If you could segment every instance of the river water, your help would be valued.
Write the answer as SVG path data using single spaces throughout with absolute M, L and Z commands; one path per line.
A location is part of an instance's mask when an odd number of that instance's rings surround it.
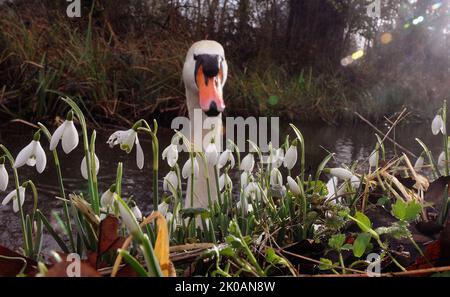
M 309 125 L 297 124 L 303 134 L 306 144 L 306 167 L 309 172 L 313 172 L 322 159 L 327 155 L 327 151 L 334 152 L 336 157 L 331 161 L 331 165 L 338 166 L 358 160 L 366 160 L 376 144 L 375 131 L 364 123 L 348 126 Z M 144 169 L 139 171 L 135 163 L 135 149 L 128 155 L 117 147 L 112 149 L 105 143 L 112 131 L 102 131 L 97 133 L 96 151 L 100 161 L 100 170 L 98 176 L 100 191 L 104 191 L 114 182 L 117 162 L 124 162 L 123 186 L 124 197 L 132 196 L 144 213 L 150 212 L 152 183 L 151 174 L 151 144 L 148 138 L 142 136 L 140 140 L 146 157 Z M 48 161 L 46 170 L 41 174 L 37 173 L 34 167 L 25 166 L 19 169 L 20 183 L 30 179 L 37 185 L 39 196 L 38 206 L 49 218 L 52 210 L 61 210 L 61 202 L 54 197 L 58 195 L 58 184 L 54 168 L 52 156 L 48 151 L 48 141 L 42 141 Z M 420 154 L 421 148 L 415 140 L 416 136 L 424 141 L 430 148 L 436 157 L 442 149 L 442 138 L 431 134 L 430 124 L 422 124 L 406 125 L 396 128 L 395 133 L 389 134 L 400 144 L 415 154 Z M 64 181 L 67 193 L 74 192 L 86 191 L 87 183 L 82 178 L 80 171 L 80 165 L 83 157 L 81 145 L 67 156 L 61 149 L 59 155 L 63 171 Z M 11 205 L 0 206 L 0 244 L 16 250 L 21 244 L 21 233 L 18 215 L 13 213 Z M 31 140 L 34 130 L 21 124 L 9 124 L 6 128 L 0 129 L 0 142 L 6 146 L 14 156 Z M 161 128 L 159 134 L 161 151 L 167 146 L 173 133 L 168 129 Z M 47 235 L 44 238 L 43 248 L 48 250 L 53 248 L 58 249 L 52 238 Z M 27 192 L 24 208 L 25 212 L 31 211 L 33 204 L 31 192 Z M 12 172 L 7 165 L 10 179 L 7 191 L 0 193 L 1 201 L 13 188 Z M 395 153 L 392 143 L 386 143 L 387 154 L 392 157 Z M 160 181 L 169 168 L 161 161 Z M 378 128 L 385 132 L 389 129 L 386 125 L 380 124 Z M 281 135 L 291 131 L 286 124 Z

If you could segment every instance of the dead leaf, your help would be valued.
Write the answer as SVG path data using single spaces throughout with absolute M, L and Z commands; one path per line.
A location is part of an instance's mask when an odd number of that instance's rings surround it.
M 14 277 L 20 273 L 21 269 L 25 266 L 24 274 L 34 276 L 37 272 L 37 263 L 33 260 L 25 257 L 5 247 L 0 245 L 0 277 Z M 25 259 L 26 263 L 19 259 L 17 258 Z M 9 258 L 3 258 L 7 256 Z

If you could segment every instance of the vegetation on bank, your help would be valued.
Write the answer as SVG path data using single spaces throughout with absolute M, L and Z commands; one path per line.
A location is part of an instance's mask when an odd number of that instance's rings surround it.
M 65 16 L 66 4 L 53 1 L 18 1 L 0 6 L 0 116 L 7 119 L 52 120 L 65 108 L 57 98 L 62 95 L 77 98 L 87 111 L 88 120 L 97 122 L 131 124 L 133 119 L 157 117 L 162 123 L 178 114 L 186 114 L 184 91 L 180 76 L 184 54 L 192 41 L 205 38 L 217 39 L 224 44 L 230 67 L 230 76 L 224 91 L 228 115 L 277 115 L 304 121 L 324 121 L 330 123 L 354 119 L 354 110 L 370 119 L 382 119 L 408 105 L 417 117 L 430 117 L 435 104 L 434 97 L 442 98 L 445 84 L 438 86 L 443 91 L 437 95 L 434 76 L 445 77 L 436 72 L 429 79 L 420 74 L 424 69 L 410 69 L 400 59 L 397 65 L 393 59 L 403 53 L 404 42 L 395 40 L 400 46 L 381 48 L 374 46 L 365 58 L 348 67 L 343 67 L 339 60 L 355 50 L 353 35 L 348 35 L 346 41 L 331 39 L 327 41 L 319 32 L 303 32 L 305 26 L 298 22 L 300 9 L 316 13 L 312 6 L 321 1 L 308 1 L 308 7 L 290 7 L 286 1 L 274 1 L 268 6 L 254 6 L 251 1 L 240 0 L 238 6 L 216 7 L 222 19 L 220 26 L 208 22 L 216 20 L 208 15 L 206 0 L 202 9 L 183 5 L 175 1 L 153 1 L 152 7 L 140 7 L 130 1 L 99 1 L 83 2 L 82 17 L 72 19 Z M 329 30 L 341 30 L 342 26 L 333 18 L 344 18 L 343 8 L 322 3 L 327 14 L 314 16 Z M 386 28 L 377 28 L 358 7 L 358 22 L 352 23 L 352 32 L 382 31 Z M 407 33 L 396 32 L 399 38 L 403 35 L 424 36 L 419 27 Z M 269 17 L 253 20 L 251 15 L 268 15 L 269 11 L 273 13 Z M 367 38 L 378 38 L 378 34 L 368 35 L 362 34 Z M 414 54 L 407 59 L 416 59 L 419 54 Z M 306 26 L 313 31 L 320 27 Z M 292 25 L 284 21 L 292 19 Z M 362 26 L 369 22 L 370 28 Z M 295 39 L 295 33 L 302 38 Z
M 12 168 L 14 189 L 1 201 L 4 207 L 11 205 L 20 223 L 23 238 L 20 254 L 0 246 L 0 275 L 65 276 L 72 272 L 69 257 L 75 253 L 83 260 L 79 274 L 86 276 L 271 276 L 331 274 L 336 275 L 441 275 L 450 271 L 448 254 L 450 233 L 448 182 L 450 158 L 446 127 L 447 107 L 440 109 L 431 126 L 432 134 L 442 136 L 444 149 L 436 161 L 424 142 L 417 139 L 424 151 L 413 165 L 405 153 L 389 159 L 385 156 L 384 138 L 377 137 L 375 147 L 367 161 L 328 168 L 332 153 L 325 157 L 314 174 L 306 174 L 305 139 L 298 128 L 291 124 L 293 138 L 287 135 L 281 148 L 271 148 L 267 158 L 263 158 L 260 148 L 249 140 L 250 149 L 246 156 L 231 141 L 224 152 L 219 153 L 212 142 L 204 152 L 193 151 L 194 145 L 176 131 L 173 142 L 160 153 L 157 121 L 150 124 L 142 119 L 134 123 L 130 129 L 113 132 L 108 141 L 112 149 L 115 145 L 127 153 L 136 153 L 136 166 L 142 170 L 146 154 L 140 145 L 139 138 L 148 137 L 152 140 L 152 192 L 145 201 L 153 206 L 154 211 L 144 215 L 131 197 L 123 197 L 122 186 L 125 181 L 122 167 L 131 165 L 118 162 L 115 182 L 107 189 L 100 189 L 97 175 L 103 153 L 96 150 L 96 131 L 88 128 L 83 112 L 71 98 L 62 98 L 69 108 L 65 121 L 51 134 L 41 123 L 30 143 L 14 156 L 4 145 L 0 145 L 0 190 L 5 191 L 10 181 L 6 167 Z M 61 210 L 53 213 L 55 224 L 40 211 L 39 193 L 32 180 L 20 181 L 21 166 L 35 166 L 38 174 L 47 169 L 47 141 L 55 165 Z M 79 144 L 85 149 L 80 174 L 86 181 L 86 192 L 74 193 L 64 182 L 64 164 L 59 163 L 58 148 L 60 143 L 64 152 L 69 155 Z M 189 189 L 180 180 L 191 178 L 191 198 L 198 179 L 206 179 L 209 206 L 195 209 L 192 202 L 184 204 Z M 41 242 L 45 233 L 50 234 L 61 250 L 49 252 L 55 263 L 47 263 Z M 163 177 L 163 193 L 159 188 L 159 162 L 160 158 L 172 168 Z M 417 242 L 417 231 L 440 238 L 424 248 L 425 241 Z M 178 162 L 178 144 L 188 150 L 189 158 L 182 167 Z M 30 202 L 32 196 L 33 209 L 27 212 L 22 204 Z M 74 121 L 76 117 L 81 128 L 81 142 Z M 211 181 L 207 172 L 213 169 L 216 173 Z M 231 179 L 232 174 L 240 176 L 237 183 Z M 433 176 L 432 184 L 422 173 Z M 204 166 L 204 175 L 199 174 L 199 166 Z M 328 183 L 323 182 L 324 177 L 329 177 Z

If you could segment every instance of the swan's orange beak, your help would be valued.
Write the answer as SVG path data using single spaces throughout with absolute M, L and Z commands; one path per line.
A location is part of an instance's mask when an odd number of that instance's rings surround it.
M 203 66 L 199 66 L 196 75 L 196 81 L 199 91 L 199 103 L 201 108 L 207 116 L 213 117 L 224 111 L 225 107 L 222 94 L 222 73 L 221 69 L 217 75 L 218 76 L 210 77 L 206 76 L 203 71 Z

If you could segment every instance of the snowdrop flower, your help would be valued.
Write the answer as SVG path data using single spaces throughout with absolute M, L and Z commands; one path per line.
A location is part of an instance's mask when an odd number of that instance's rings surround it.
M 18 168 L 26 164 L 29 166 L 36 166 L 36 170 L 41 174 L 44 170 L 47 162 L 46 155 L 39 141 L 39 132 L 35 134 L 35 135 L 33 140 L 24 148 L 18 154 L 14 163 L 14 168 Z
M 192 163 L 193 161 L 194 169 L 194 178 L 197 178 L 199 174 L 199 166 L 196 156 L 195 158 L 194 156 L 192 161 L 191 158 L 188 158 L 188 159 L 185 163 L 182 169 L 182 175 L 184 179 L 186 179 L 191 176 L 192 172 Z
M 174 167 L 177 162 L 178 158 L 178 150 L 177 145 L 173 144 L 170 144 L 162 153 L 162 158 L 163 160 L 167 158 L 167 162 L 170 167 Z
M 278 186 L 282 187 L 283 185 L 283 178 L 281 173 L 278 168 L 273 168 L 270 174 L 270 182 L 271 186 L 275 187 Z
M 359 188 L 361 183 L 360 179 L 356 175 L 352 175 L 352 178 L 351 176 L 350 182 L 351 184 L 354 189 L 358 189 Z
M 330 170 L 329 168 L 329 173 L 332 175 L 344 180 L 348 180 L 352 178 L 353 174 L 353 173 L 346 169 L 342 168 L 331 168 Z
M 328 193 L 326 197 L 326 199 L 329 199 L 335 196 L 336 194 L 336 189 L 338 180 L 337 177 L 332 177 L 327 183 L 326 185 Z
M 174 172 L 176 171 L 171 171 L 164 177 L 163 184 L 163 190 L 167 192 L 168 191 L 169 191 L 174 195 L 176 194 L 178 187 L 178 178 L 176 173 Z
M 249 204 L 246 200 L 245 198 L 245 202 L 244 205 L 245 205 L 246 203 L 246 208 L 245 210 L 245 206 L 244 206 L 244 211 L 246 214 L 249 213 L 253 212 L 253 208 L 252 204 Z M 236 204 L 236 206 L 239 210 L 241 207 L 241 201 L 239 201 Z
M 372 167 L 376 167 L 378 163 L 379 159 L 379 154 L 378 150 L 374 150 L 370 155 L 369 160 L 369 166 Z
M 299 195 L 301 194 L 301 190 L 298 184 L 292 177 L 288 176 L 287 179 L 289 187 L 292 193 L 297 194 L 295 195 Z
M 254 155 L 251 153 L 249 153 L 243 158 L 241 163 L 240 166 L 240 170 L 248 172 L 252 172 L 255 164 Z
M 414 170 L 418 172 L 422 170 L 422 168 L 424 165 L 424 160 L 423 156 L 419 156 L 419 157 L 416 161 L 414 165 Z
M 268 166 L 270 165 L 274 168 L 279 168 L 283 163 L 285 158 L 284 156 L 284 152 L 282 148 L 279 148 L 275 150 L 271 150 L 268 160 Z
M 215 166 L 216 165 L 218 161 L 219 155 L 217 148 L 217 146 L 212 142 L 210 143 L 209 143 L 205 150 L 205 155 L 207 163 L 211 166 Z
M 113 206 L 114 200 L 115 191 L 116 187 L 114 183 L 108 190 L 102 194 L 100 202 L 101 202 L 102 207 L 106 208 L 110 208 Z
M 88 180 L 88 174 L 86 160 L 86 155 L 82 160 L 80 170 L 81 168 L 81 173 L 83 178 L 87 180 Z M 95 165 L 96 175 L 98 175 L 100 165 L 99 160 L 96 154 L 94 154 L 95 160 Z
M 226 185 L 232 188 L 232 181 L 228 174 L 226 172 L 219 177 L 219 190 L 222 191 L 225 186 Z
M 17 192 L 15 188 L 14 190 L 9 193 L 4 199 L 2 202 L 3 207 L 4 206 L 8 204 L 12 199 L 13 201 L 13 210 L 16 214 L 19 210 L 19 203 L 17 197 Z M 25 198 L 25 188 L 21 186 L 19 186 L 20 205 L 22 206 L 24 202 Z
M 1 159 L 0 157 L 0 191 L 5 191 L 8 185 L 9 178 L 4 162 L 5 160 L 3 156 Z
M 136 218 L 132 211 L 120 197 L 116 194 L 115 193 L 114 197 L 118 203 L 117 203 L 119 210 L 120 215 L 123 223 L 128 230 L 133 236 L 137 236 L 142 233 Z
M 158 206 L 158 212 L 159 212 L 164 216 L 166 216 L 167 213 L 169 208 L 169 204 L 164 201 L 162 201 Z
M 141 210 L 139 208 L 135 203 L 133 207 L 131 207 L 131 210 L 133 214 L 136 218 L 138 221 L 142 221 L 143 216 Z
M 171 212 L 167 212 L 167 215 L 166 213 L 165 218 L 168 224 L 170 224 L 171 221 L 172 223 L 172 230 L 175 230 L 177 225 L 176 222 L 176 221 L 172 213 Z M 169 226 L 170 228 L 170 225 Z
M 60 140 L 62 140 L 62 144 L 63 150 L 68 155 L 72 150 L 76 148 L 79 142 L 79 136 L 77 131 L 73 122 L 73 112 L 71 111 L 68 115 L 65 121 L 56 129 L 51 138 L 50 145 L 50 149 L 51 151 L 55 150 Z
M 284 159 L 283 165 L 289 170 L 291 170 L 295 165 L 297 161 L 298 156 L 297 152 L 297 148 L 295 145 L 291 145 L 287 151 L 286 152 Z
M 433 135 L 437 135 L 440 131 L 443 134 L 445 134 L 446 130 L 445 124 L 441 115 L 436 115 L 432 122 L 431 128 Z
M 438 159 L 437 165 L 441 167 L 444 167 L 446 162 L 445 157 L 445 153 L 446 152 L 442 151 L 439 156 Z
M 261 194 L 260 188 L 256 182 L 251 182 L 245 187 L 244 192 L 244 196 L 246 197 L 250 197 L 253 199 L 260 196 Z
M 223 152 L 222 152 L 219 158 L 217 166 L 220 169 L 224 167 L 227 163 L 229 160 L 230 164 L 230 168 L 233 168 L 235 164 L 235 159 L 231 150 L 229 149 L 227 149 Z
M 109 138 L 107 142 L 111 148 L 118 144 L 120 145 L 120 148 L 128 153 L 130 153 L 133 148 L 134 144 L 136 144 L 136 161 L 138 169 L 142 169 L 144 165 L 144 154 L 141 146 L 139 142 L 137 131 L 130 129 L 125 131 L 117 131 L 112 134 Z
M 249 181 L 249 177 L 251 176 L 248 172 L 244 171 L 241 175 L 240 178 L 241 187 L 244 188 L 248 185 Z

